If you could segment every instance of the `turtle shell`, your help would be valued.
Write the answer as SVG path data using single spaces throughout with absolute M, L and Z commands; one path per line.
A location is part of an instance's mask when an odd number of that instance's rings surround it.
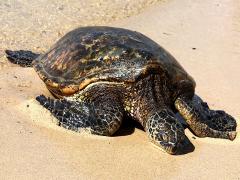
M 190 77 L 176 60 L 165 50 L 152 40 L 140 33 L 126 29 L 110 27 L 96 26 L 93 27 L 82 27 L 74 30 L 68 33 L 64 36 L 46 53 L 38 57 L 33 64 L 40 77 L 46 84 L 49 90 L 54 94 L 58 96 L 64 96 L 71 95 L 78 91 L 83 89 L 91 83 L 100 81 L 132 83 L 151 73 L 164 73 L 168 78 L 169 83 L 173 84 L 177 88 L 180 81 L 188 81 L 194 85 L 194 80 Z

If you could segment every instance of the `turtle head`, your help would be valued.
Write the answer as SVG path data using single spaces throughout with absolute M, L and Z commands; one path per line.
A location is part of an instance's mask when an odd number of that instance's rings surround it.
M 177 154 L 180 149 L 182 149 L 182 145 L 186 137 L 184 133 L 184 129 L 178 120 L 177 120 L 172 112 L 168 110 L 163 110 L 155 113 L 150 116 L 146 124 L 146 130 L 151 141 L 152 142 L 159 147 L 165 151 L 170 154 Z

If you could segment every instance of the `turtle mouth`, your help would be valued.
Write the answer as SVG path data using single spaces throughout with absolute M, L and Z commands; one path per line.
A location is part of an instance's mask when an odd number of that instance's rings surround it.
M 160 146 L 163 150 L 169 154 L 174 155 L 176 155 L 181 154 L 187 144 L 187 140 L 185 135 L 183 136 L 181 136 L 177 142 L 165 142 L 163 141 L 159 142 L 158 147 L 160 144 Z
M 170 154 L 173 155 L 177 154 L 179 147 L 178 145 L 168 145 L 166 146 L 165 144 L 164 149 L 165 151 Z
M 172 155 L 176 155 L 181 154 L 182 149 L 184 148 L 184 144 L 183 142 L 173 143 L 161 142 L 151 141 L 155 147 L 161 150 L 162 151 Z
M 161 142 L 161 148 L 162 146 L 163 150 L 169 154 L 174 155 L 176 155 L 180 153 L 183 147 L 183 146 L 182 142 L 180 142 L 176 144 L 171 143 L 165 144 L 167 143 L 162 144 Z

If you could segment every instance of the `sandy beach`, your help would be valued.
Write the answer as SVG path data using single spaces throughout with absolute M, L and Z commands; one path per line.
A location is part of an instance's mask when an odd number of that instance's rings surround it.
M 240 92 L 240 75 L 239 71 L 240 65 L 240 22 L 240 2 L 228 0 L 224 1 L 218 0 L 175 0 L 163 1 L 151 0 L 113 1 L 81 0 L 69 1 L 65 0 L 59 3 L 55 0 L 21 1 L 9 0 L 11 1 L 0 1 L 0 101 L 0 179 L 240 179 L 240 139 L 239 134 L 234 141 L 208 138 L 199 138 L 195 136 L 186 128 L 185 132 L 194 147 L 193 151 L 182 155 L 172 156 L 159 150 L 150 143 L 144 131 L 133 126 L 123 128 L 114 137 L 107 137 L 83 135 L 69 131 L 55 125 L 53 116 L 35 101 L 35 97 L 40 94 L 51 96 L 43 83 L 32 68 L 21 68 L 8 62 L 4 53 L 4 49 L 27 49 L 42 53 L 67 32 L 79 26 L 94 25 L 106 25 L 126 28 L 138 31 L 146 35 L 158 43 L 170 52 L 194 78 L 197 84 L 196 93 L 206 101 L 212 109 L 223 109 L 233 116 L 240 124 Z

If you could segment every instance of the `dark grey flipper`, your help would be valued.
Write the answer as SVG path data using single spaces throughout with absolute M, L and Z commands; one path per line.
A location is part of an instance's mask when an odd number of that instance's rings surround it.
M 92 104 L 81 102 L 65 100 L 55 99 L 46 98 L 45 96 L 41 95 L 36 98 L 40 103 L 42 105 L 50 111 L 59 121 L 59 126 L 75 131 L 80 132 L 86 130 L 91 132 L 89 133 L 100 135 L 109 136 L 115 133 L 119 128 L 122 122 L 123 114 L 122 108 L 118 104 L 118 102 L 114 101 L 109 98 L 104 101 L 100 104 Z
M 30 51 L 22 50 L 17 51 L 5 50 L 5 52 L 7 55 L 8 60 L 12 63 L 15 64 L 17 64 L 23 67 L 32 67 L 32 61 L 37 58 L 40 54 L 34 53 Z
M 158 146 L 162 147 L 165 151 L 171 154 L 176 154 L 179 149 L 180 151 L 183 145 L 183 144 L 186 137 L 184 133 L 184 129 L 181 124 L 176 118 L 173 112 L 167 109 L 163 109 L 163 110 L 156 112 L 149 117 L 147 122 L 146 125 L 146 131 L 151 141 Z
M 180 97 L 176 100 L 175 105 L 179 112 L 184 118 L 191 129 L 197 136 L 202 137 L 207 137 L 222 138 L 227 139 L 234 140 L 236 136 L 236 127 L 237 125 L 235 119 L 228 114 L 223 111 L 218 111 L 210 110 L 207 104 L 208 103 L 203 102 L 199 97 L 195 95 L 192 100 L 188 98 L 182 97 Z

